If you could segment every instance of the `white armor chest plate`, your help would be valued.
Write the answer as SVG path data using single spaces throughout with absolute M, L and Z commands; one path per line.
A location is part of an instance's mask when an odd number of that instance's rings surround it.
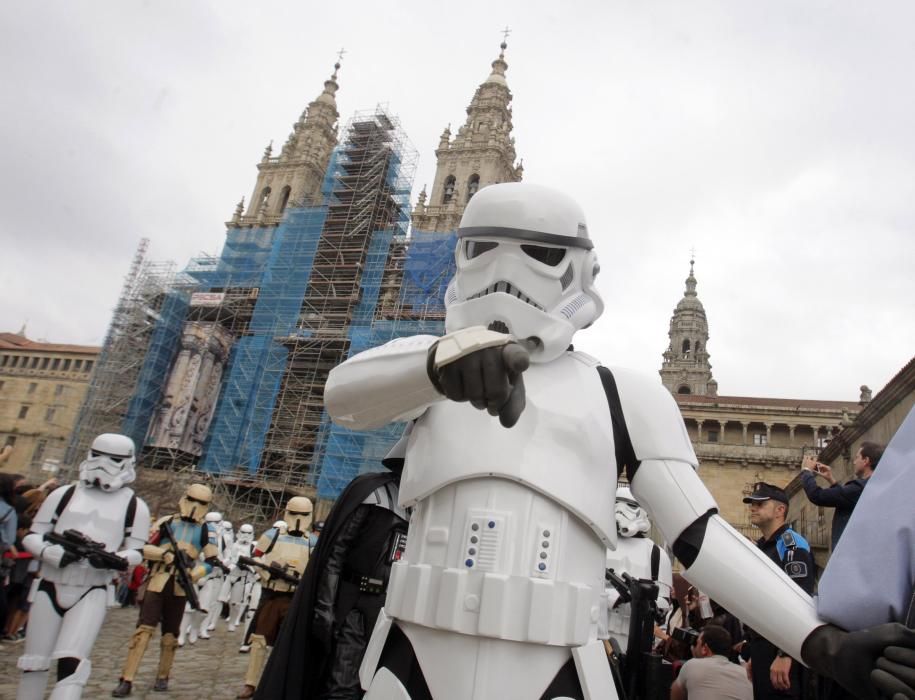
M 386 607 L 391 616 L 424 626 L 497 639 L 576 647 L 596 638 L 604 587 L 605 549 L 615 543 L 615 493 L 617 476 L 608 403 L 593 360 L 583 355 L 568 353 L 547 365 L 533 365 L 524 377 L 528 405 L 513 429 L 503 428 L 495 418 L 464 403 L 444 402 L 434 404 L 416 421 L 407 446 L 406 466 L 400 488 L 401 504 L 414 507 L 404 558 L 393 565 Z
M 524 374 L 526 407 L 516 425 L 509 429 L 503 428 L 496 418 L 465 403 L 446 401 L 434 404 L 416 421 L 407 448 L 405 469 L 400 487 L 401 504 L 411 506 L 447 484 L 478 477 L 500 477 L 522 483 L 562 505 L 583 520 L 608 547 L 616 546 L 616 528 L 614 510 L 617 472 L 608 402 L 593 359 L 585 355 L 570 352 L 549 363 L 532 365 Z
M 62 533 L 69 529 L 75 529 L 94 541 L 103 543 L 108 552 L 119 552 L 124 539 L 126 511 L 133 494 L 131 489 L 123 488 L 113 492 L 104 492 L 99 489 L 77 485 L 69 501 L 54 527 L 55 532 Z M 43 563 L 39 576 L 53 582 L 80 585 L 105 585 L 111 578 L 111 571 L 92 568 L 86 560 L 80 560 L 60 569 Z

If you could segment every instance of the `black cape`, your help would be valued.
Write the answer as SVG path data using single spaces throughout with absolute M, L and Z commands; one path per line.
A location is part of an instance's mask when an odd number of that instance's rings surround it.
M 338 536 L 351 515 L 375 489 L 399 479 L 399 475 L 389 471 L 363 474 L 355 478 L 340 495 L 328 516 L 296 591 L 254 696 L 254 700 L 309 700 L 316 697 L 328 660 L 324 647 L 311 637 L 314 606 L 319 586 L 320 575 L 323 570 L 334 539 Z

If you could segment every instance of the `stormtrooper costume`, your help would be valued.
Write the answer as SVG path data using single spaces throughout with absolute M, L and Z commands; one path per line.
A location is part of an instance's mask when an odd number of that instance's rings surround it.
M 45 534 L 75 530 L 126 560 L 131 567 L 142 562 L 141 552 L 149 531 L 150 517 L 147 505 L 125 486 L 135 480 L 135 447 L 131 438 L 116 434 L 102 434 L 93 441 L 87 457 L 80 465 L 78 484 L 56 488 L 41 506 L 22 545 L 42 564 L 32 589 L 32 604 L 24 651 L 17 664 L 22 673 L 17 694 L 18 700 L 32 700 L 44 697 L 50 663 L 57 659 L 57 680 L 50 697 L 54 700 L 71 700 L 80 698 L 91 671 L 90 654 L 106 614 L 108 587 L 115 572 L 107 568 L 97 568 L 90 558 L 74 560 L 61 545 L 47 543 Z
M 226 523 L 219 512 L 207 513 L 206 520 L 215 537 L 217 550 L 216 561 L 211 571 L 200 583 L 200 600 L 202 615 L 199 625 L 199 639 L 210 639 L 209 632 L 215 629 L 216 624 L 221 608 L 219 598 L 225 577 L 224 569 L 231 569 L 230 550 L 231 541 L 226 535 Z
M 209 630 L 215 627 L 215 619 L 219 609 L 217 598 L 222 587 L 223 573 L 219 563 L 225 564 L 227 553 L 224 539 L 222 535 L 222 514 L 216 511 L 210 511 L 203 517 L 210 541 L 216 548 L 216 555 L 209 558 L 210 567 L 208 573 L 196 582 L 198 600 L 200 605 L 200 610 L 193 610 L 189 604 L 185 607 L 177 640 L 179 647 L 183 647 L 188 640 L 193 645 L 200 639 L 210 639 Z M 198 560 L 203 561 L 205 555 L 202 550 L 198 555 Z M 213 627 L 209 627 L 212 621 Z
M 684 567 L 687 578 L 796 659 L 804 659 L 869 697 L 868 672 L 888 643 L 915 647 L 915 633 L 881 628 L 857 639 L 818 620 L 811 599 L 718 515 L 716 504 L 696 473 L 697 461 L 675 401 L 657 379 L 625 370 L 599 368 L 596 360 L 569 347 L 574 332 L 595 322 L 604 308 L 593 282 L 599 267 L 581 208 L 561 192 L 525 183 L 505 183 L 482 188 L 467 205 L 458 231 L 457 270 L 446 291 L 446 335 L 400 338 L 352 357 L 329 373 L 324 402 L 334 422 L 360 431 L 414 418 L 400 490 L 400 505 L 413 508 L 405 556 L 393 566 L 386 604 L 365 655 L 361 673 L 368 700 L 432 696 L 436 700 L 569 697 L 610 699 L 618 697 L 598 633 L 607 549 L 616 549 L 615 495 L 617 476 L 625 467 L 634 496 L 647 507 Z M 829 659 L 859 659 L 856 667 Z
M 263 569 L 258 569 L 262 584 L 261 600 L 253 622 L 253 629 L 250 639 L 250 656 L 245 678 L 245 685 L 236 697 L 244 699 L 253 697 L 267 654 L 268 647 L 272 647 L 291 603 L 296 584 L 271 575 Z M 281 527 L 272 528 L 259 539 L 255 549 L 255 557 L 265 565 L 277 565 L 299 578 L 303 574 L 311 553 L 310 529 L 313 515 L 313 505 L 310 499 L 297 495 L 287 503 L 283 521 L 288 529 L 284 532 Z
M 673 588 L 672 565 L 668 553 L 647 537 L 651 524 L 647 511 L 635 500 L 629 488 L 621 487 L 617 489 L 615 513 L 619 537 L 616 549 L 607 551 L 606 569 L 613 569 L 618 577 L 625 573 L 636 579 L 655 581 L 658 586 L 657 609 L 664 614 L 671 606 Z M 606 634 L 601 634 L 601 638 L 614 638 L 624 654 L 628 647 L 631 612 L 631 605 L 627 602 L 619 602 L 620 594 L 613 586 L 607 586 L 607 601 Z
M 246 523 L 240 526 L 234 542 L 230 545 L 228 560 L 230 567 L 230 572 L 225 578 L 220 592 L 219 601 L 230 605 L 230 613 L 228 627 L 228 631 L 234 631 L 241 622 L 246 610 L 251 610 L 250 600 L 254 585 L 258 578 L 256 574 L 248 568 L 238 564 L 238 556 L 252 557 L 254 550 L 254 530 L 251 524 Z

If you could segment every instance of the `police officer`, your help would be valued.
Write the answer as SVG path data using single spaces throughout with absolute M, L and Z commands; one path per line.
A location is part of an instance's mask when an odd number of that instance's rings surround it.
M 755 544 L 808 594 L 812 595 L 815 582 L 815 566 L 809 544 L 802 536 L 787 525 L 788 497 L 784 490 L 771 484 L 758 481 L 750 495 L 742 500 L 749 505 L 751 523 L 760 529 L 762 536 Z M 802 698 L 803 670 L 801 664 L 785 654 L 772 643 L 748 629 L 749 665 L 747 670 L 752 680 L 755 700 L 765 700 L 769 698 Z

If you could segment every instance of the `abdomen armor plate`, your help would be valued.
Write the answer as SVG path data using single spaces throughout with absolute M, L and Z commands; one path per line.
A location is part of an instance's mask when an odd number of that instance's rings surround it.
M 415 424 L 407 450 L 406 468 L 401 484 L 401 503 L 414 506 L 404 559 L 393 566 L 385 610 L 393 617 L 425 626 L 499 639 L 575 647 L 596 638 L 604 586 L 605 547 L 616 545 L 614 506 L 617 474 L 607 399 L 593 362 L 569 353 L 545 367 L 534 365 L 524 376 L 528 404 L 518 423 L 511 429 L 502 428 L 497 419 L 464 403 L 444 402 L 432 406 Z

